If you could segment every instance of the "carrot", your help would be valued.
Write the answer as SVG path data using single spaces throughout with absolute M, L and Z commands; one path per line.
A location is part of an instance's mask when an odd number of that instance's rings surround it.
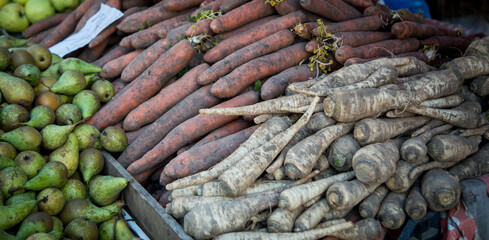
M 415 220 L 419 220 L 424 218 L 427 212 L 428 208 L 427 203 L 422 194 L 421 193 L 420 187 L 416 185 L 414 185 L 407 196 L 406 201 L 404 207 L 407 215 L 411 218 Z
M 371 0 L 344 0 L 344 2 L 354 7 L 361 8 L 366 8 L 374 4 L 372 2 Z
M 108 62 L 114 59 L 124 55 L 130 52 L 135 51 L 133 49 L 116 46 L 103 55 L 104 56 L 93 62 L 91 63 L 94 65 L 99 66 L 97 67 L 102 67 Z
M 171 48 L 173 48 L 172 45 L 180 41 L 184 31 L 191 24 L 188 23 L 173 29 L 169 32 L 167 37 L 163 39 L 159 40 L 153 44 L 141 53 L 125 68 L 121 74 L 122 81 L 130 82 L 135 79 L 141 74 L 149 67 L 161 56 Z
M 379 221 L 373 218 L 365 218 L 355 223 L 353 228 L 348 229 L 340 231 L 330 234 L 332 236 L 342 239 L 374 239 L 381 238 L 382 232 L 382 227 Z
M 450 174 L 457 177 L 460 181 L 464 179 L 471 178 L 483 175 L 489 171 L 489 167 L 487 159 L 489 151 L 489 144 L 485 143 L 477 152 L 456 164 L 448 170 Z
M 407 162 L 415 164 L 420 163 L 426 158 L 428 150 L 426 144 L 435 136 L 444 132 L 448 130 L 452 127 L 449 123 L 444 125 L 431 129 L 418 136 L 410 138 L 403 143 L 400 150 L 402 159 Z
M 312 30 L 312 34 L 316 36 L 322 36 L 328 33 L 342 32 L 363 31 L 375 31 L 379 29 L 383 26 L 383 21 L 378 17 L 374 16 L 365 17 L 336 23 L 329 23 L 324 25 L 324 27 L 318 27 Z
M 390 139 L 400 135 L 410 130 L 415 129 L 427 123 L 432 118 L 421 116 L 415 116 L 417 117 L 403 118 L 387 119 L 375 118 L 367 118 L 363 119 L 356 123 L 353 133 L 355 138 L 359 144 L 363 145 L 367 145 L 372 143 L 376 143 L 383 142 Z
M 103 129 L 113 123 L 120 121 L 133 109 L 151 97 L 158 91 L 159 91 L 163 84 L 185 67 L 194 53 L 194 49 L 188 41 L 182 41 L 167 51 L 133 82 L 126 87 L 120 93 L 116 95 L 85 123 L 95 126 L 99 129 Z
M 393 24 L 391 29 L 392 34 L 396 36 L 396 38 L 400 39 L 413 38 L 422 38 L 420 39 L 436 36 L 451 36 L 456 37 L 458 33 L 454 32 L 444 31 L 443 29 L 435 27 L 436 26 L 420 23 L 407 21 L 398 22 Z
M 445 211 L 452 208 L 458 204 L 461 192 L 459 182 L 457 178 L 451 175 L 447 171 L 440 169 L 432 169 L 427 172 L 423 177 L 421 184 L 421 192 L 425 199 L 428 204 L 429 208 L 435 211 Z
M 460 161 L 464 159 L 468 156 L 478 151 L 478 146 L 481 141 L 481 137 L 479 136 L 464 137 L 456 135 L 438 135 L 433 137 L 427 145 L 428 149 L 428 153 L 435 161 L 450 162 L 456 162 Z
M 387 9 L 383 9 L 383 5 L 377 4 L 370 6 L 365 9 L 364 8 L 363 15 L 366 16 L 374 16 L 379 18 L 383 20 L 381 21 L 388 23 L 392 22 L 394 17 L 392 13 L 389 11 L 384 11 Z
M 364 45 L 381 41 L 388 40 L 393 38 L 392 34 L 388 32 L 368 31 L 354 31 L 352 32 L 340 32 L 333 34 L 333 38 L 337 38 L 341 45 L 344 46 L 356 47 Z
M 291 27 L 298 22 L 303 22 L 306 18 L 306 13 L 299 11 L 297 11 L 286 15 L 272 20 L 263 24 L 229 38 L 225 39 L 221 42 L 205 53 L 204 60 L 209 63 L 214 63 L 222 59 L 226 56 L 245 46 L 262 39 L 268 36 L 281 30 L 287 29 Z
M 123 152 L 117 160 L 125 167 L 139 158 L 149 151 L 163 139 L 165 135 L 169 133 L 174 128 L 184 121 L 197 115 L 199 108 L 215 106 L 220 100 L 209 93 L 210 85 L 201 88 L 188 96 L 173 107 L 166 113 L 164 114 L 153 123 L 131 144 Z
M 354 57 L 367 58 L 383 56 L 388 56 L 392 54 L 398 54 L 408 52 L 415 51 L 419 49 L 419 40 L 413 38 L 404 39 L 386 40 L 364 45 L 357 47 L 353 48 L 349 46 L 343 46 L 337 49 L 335 53 L 335 58 L 338 62 L 343 63 L 350 58 Z
M 133 131 L 126 131 L 126 135 L 128 139 L 128 144 L 131 144 L 141 133 L 151 125 L 146 125 L 137 130 Z
M 140 52 L 141 54 L 142 50 L 135 50 L 131 52 L 107 62 L 103 67 L 103 72 L 100 73 L 100 76 L 104 78 L 114 78 L 120 75 L 123 70 L 135 56 L 136 57 Z
M 460 37 L 446 36 L 435 36 L 427 38 L 421 41 L 422 46 L 435 46 L 438 50 L 443 49 L 449 49 L 447 48 L 454 49 L 452 48 L 457 49 L 463 52 L 465 51 L 471 42 L 471 41 L 465 38 Z
M 214 141 L 188 150 L 174 158 L 166 165 L 162 174 L 164 174 L 174 179 L 182 178 L 201 171 L 206 170 L 231 154 L 235 150 L 258 128 L 258 126 L 254 126 Z
M 253 0 L 240 6 L 213 20 L 210 26 L 213 32 L 218 33 L 226 32 L 234 29 L 245 24 L 269 15 L 273 14 L 276 10 L 271 5 L 264 2 L 260 0 Z
M 151 175 L 156 171 L 163 166 L 163 164 L 159 164 L 141 173 L 133 175 L 133 178 L 139 183 L 143 186 L 146 186 Z
M 211 132 L 196 143 L 192 146 L 192 148 L 200 146 L 220 139 L 229 135 L 234 134 L 246 128 L 250 127 L 251 123 L 241 118 L 239 118 L 235 120 Z
M 147 9 L 133 14 L 125 18 L 122 22 L 117 25 L 117 29 L 126 33 L 130 33 L 138 31 L 142 27 L 151 26 L 164 20 L 172 18 L 177 16 L 181 13 L 173 11 L 169 11 L 163 8 L 163 2 L 160 2 Z
M 50 28 L 54 27 L 64 20 L 70 13 L 68 12 L 66 13 L 60 13 L 42 20 L 30 25 L 27 29 L 22 32 L 22 36 L 25 38 L 29 38 L 34 36 Z
M 200 84 L 205 85 L 213 82 L 229 73 L 241 65 L 246 64 L 252 60 L 264 55 L 271 53 L 288 46 L 294 41 L 294 34 L 288 30 L 282 30 L 247 46 L 246 46 L 239 50 L 230 54 L 223 59 L 217 62 L 199 76 L 198 80 Z
M 350 19 L 350 17 L 340 10 L 334 5 L 325 0 L 301 0 L 300 2 L 303 8 L 307 10 L 317 14 L 328 19 L 336 22 L 340 22 L 345 21 Z
M 409 9 L 405 8 L 403 9 L 399 9 L 395 11 L 394 17 L 397 18 L 402 21 L 406 21 L 422 23 L 424 19 L 424 16 L 420 13 L 415 13 L 417 14 L 412 13 Z
M 197 17 L 198 14 L 204 11 L 207 11 L 218 12 L 220 7 L 225 0 L 214 0 L 216 1 L 212 1 L 208 4 L 204 5 L 202 3 L 205 3 L 205 1 L 200 4 L 199 8 L 198 8 L 191 13 L 191 17 Z
M 363 14 L 353 7 L 348 4 L 342 0 L 328 0 L 328 4 L 329 3 L 334 6 L 342 12 L 350 19 L 360 18 L 363 17 Z
M 282 1 L 276 4 L 275 5 L 274 7 L 278 14 L 282 16 L 295 11 L 304 10 L 300 3 L 300 1 L 294 0 L 282 0 Z
M 170 11 L 180 11 L 193 7 L 198 6 L 204 0 L 166 0 L 161 2 L 163 2 L 163 4 L 162 5 L 165 10 Z
M 131 131 L 139 128 L 156 120 L 183 99 L 200 88 L 200 86 L 197 82 L 197 78 L 204 70 L 208 68 L 208 65 L 204 63 L 192 69 L 174 83 L 162 89 L 155 95 L 146 101 L 142 103 L 128 113 L 124 120 L 124 129 Z
M 446 63 L 441 66 L 440 69 L 445 69 L 450 68 L 460 74 L 463 80 L 470 79 L 489 74 L 489 56 L 478 55 L 476 56 L 461 57 Z
M 126 87 L 128 84 L 124 82 L 123 82 L 119 79 L 117 79 L 113 81 L 112 84 L 114 88 L 114 94 L 116 94 Z
M 160 39 L 165 37 L 171 29 L 179 27 L 183 25 L 189 25 L 182 19 L 188 15 L 188 11 L 186 13 L 170 19 L 161 22 L 153 26 L 155 29 L 151 28 L 141 31 L 132 34 L 130 40 L 130 45 L 134 48 L 145 48 L 150 46 L 154 43 Z M 166 33 L 164 36 L 157 34 L 161 31 L 165 31 Z M 179 21 L 173 23 L 171 21 Z
M 335 140 L 328 149 L 328 157 L 327 157 L 329 161 L 331 166 L 338 171 L 342 172 L 350 170 L 352 166 L 352 160 L 353 156 L 361 147 L 359 143 L 354 139 L 353 134 L 347 134 Z
M 85 13 L 90 8 L 92 4 L 96 4 L 97 0 L 85 0 L 60 23 L 51 34 L 44 39 L 41 44 L 47 47 L 50 47 L 59 42 L 71 34 L 74 30 L 78 21 Z
M 287 232 L 292 232 L 295 220 L 301 214 L 304 209 L 305 208 L 301 206 L 291 211 L 281 208 L 276 208 L 273 212 L 267 219 L 267 228 L 270 233 Z
M 308 137 L 299 142 L 288 151 L 284 161 L 285 173 L 289 178 L 294 179 L 300 178 L 310 173 L 320 155 L 325 151 L 334 140 L 348 133 L 353 127 L 353 123 L 348 123 L 344 124 L 339 124 L 327 127 Z
M 107 45 L 108 45 L 109 40 L 108 38 L 104 40 L 103 41 L 103 42 L 92 48 L 86 47 L 85 48 L 78 56 L 78 58 L 87 62 L 92 62 L 98 59 L 103 53 Z
M 101 3 L 103 3 L 106 1 L 104 0 L 96 0 L 90 7 L 83 15 L 78 21 L 74 30 L 74 33 L 78 32 L 83 28 L 85 24 L 88 20 L 91 17 L 99 10 Z
M 313 29 L 319 26 L 319 23 L 316 21 L 314 22 L 299 23 L 294 26 L 293 31 L 296 34 L 300 37 L 306 39 L 311 39 L 313 38 L 312 33 Z
M 213 86 L 210 92 L 218 97 L 225 98 L 234 96 L 244 89 L 246 87 L 252 84 L 256 81 L 264 77 L 275 74 L 285 69 L 295 65 L 311 55 L 304 50 L 305 43 L 299 43 L 275 52 L 252 60 L 240 66 L 227 75 L 219 79 Z
M 51 32 L 57 27 L 51 27 L 39 33 L 38 33 L 32 37 L 31 38 L 29 42 L 32 43 L 39 44 L 43 40 L 49 35 L 51 34 Z
M 377 217 L 381 223 L 385 228 L 392 229 L 397 229 L 401 227 L 404 222 L 406 218 L 406 214 L 404 210 L 405 201 L 407 196 L 406 193 L 399 193 L 389 192 L 381 204 Z
M 193 24 L 189 27 L 188 28 L 185 33 L 184 36 L 189 37 L 197 36 L 198 35 L 205 34 L 209 35 L 214 34 L 211 29 L 210 26 L 212 20 L 208 19 L 203 19 Z
M 339 210 L 351 209 L 365 198 L 369 196 L 380 184 L 367 185 L 357 179 L 353 179 L 355 180 L 347 181 L 337 182 L 330 186 L 326 193 L 326 198 L 330 207 L 334 209 Z
M 155 147 L 145 154 L 139 159 L 128 166 L 127 170 L 132 174 L 137 174 L 153 166 L 166 159 L 170 155 L 177 151 L 181 147 L 215 129 L 221 125 L 229 122 L 237 118 L 232 116 L 220 116 L 200 114 L 180 124 L 167 134 Z M 216 106 L 216 108 L 253 104 L 258 101 L 256 93 L 252 92 L 247 92 Z
M 261 90 L 261 97 L 263 100 L 267 100 L 279 97 L 283 94 L 289 83 L 306 81 L 307 80 L 313 78 L 317 75 L 317 71 L 312 71 L 308 66 L 304 64 L 305 65 L 294 66 L 284 70 L 281 72 L 271 77 L 262 85 Z
M 123 0 L 125 1 L 121 1 L 121 6 L 122 10 L 126 10 L 135 7 L 145 7 L 154 4 L 154 1 L 152 0 Z
M 221 4 L 220 9 L 220 11 L 224 14 L 244 4 L 248 2 L 250 0 L 226 0 Z
M 381 204 L 383 200 L 389 191 L 385 186 L 381 185 L 373 192 L 367 197 L 359 204 L 358 208 L 360 215 L 364 218 L 375 218 L 379 210 Z

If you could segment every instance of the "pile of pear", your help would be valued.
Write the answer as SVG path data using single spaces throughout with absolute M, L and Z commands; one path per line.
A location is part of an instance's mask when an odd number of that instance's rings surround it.
M 61 58 L 40 45 L 32 45 L 13 41 L 9 47 L 0 47 L 0 239 L 130 239 L 134 236 L 121 216 L 121 210 L 125 203 L 120 198 L 121 192 L 129 183 L 128 179 L 106 175 L 101 175 L 105 162 L 101 149 L 120 153 L 127 145 L 127 137 L 120 128 L 112 126 L 100 131 L 84 122 L 114 95 L 112 84 L 96 75 L 103 69 L 76 58 Z

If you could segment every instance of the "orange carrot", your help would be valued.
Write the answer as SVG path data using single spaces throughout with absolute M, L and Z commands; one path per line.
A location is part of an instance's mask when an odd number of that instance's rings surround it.
M 250 127 L 251 123 L 247 121 L 242 118 L 239 118 L 235 120 L 211 132 L 204 137 L 192 146 L 191 145 L 190 149 L 209 143 L 238 132 L 246 128 Z
M 388 23 L 392 21 L 393 17 L 392 13 L 389 11 L 383 11 L 385 10 L 381 7 L 379 7 L 384 5 L 375 4 L 366 8 L 363 13 L 364 16 L 373 16 L 378 17 L 384 21 L 384 22 Z
M 223 59 L 217 62 L 199 76 L 198 80 L 200 84 L 205 85 L 214 82 L 219 78 L 224 76 L 246 62 L 261 56 L 271 53 L 288 46 L 293 43 L 295 35 L 289 30 L 282 30 L 258 41 L 242 48 L 237 51 L 232 53 Z
M 219 17 L 213 20 L 210 26 L 213 32 L 218 33 L 226 32 L 234 29 L 245 24 L 266 16 L 271 15 L 275 12 L 274 7 L 262 0 L 252 0 L 252 1 L 242 5 Z
M 318 73 L 316 70 L 311 70 L 311 68 L 305 64 L 298 66 L 294 66 L 290 68 L 286 69 L 279 73 L 271 77 L 262 85 L 261 90 L 261 97 L 263 100 L 267 100 L 278 97 L 284 94 L 285 90 L 290 83 L 297 82 L 305 81 L 310 79 L 315 78 Z
M 460 50 L 461 52 L 465 52 L 468 46 L 471 42 L 471 41 L 467 39 L 462 37 L 442 36 L 435 36 L 428 38 L 421 41 L 422 46 L 436 46 L 438 50 L 439 49 L 445 49 L 452 48 Z
M 131 163 L 141 157 L 161 141 L 166 135 L 169 132 L 178 125 L 188 119 L 193 117 L 198 114 L 199 109 L 211 107 L 219 103 L 221 100 L 209 93 L 210 85 L 201 88 L 188 96 L 173 107 L 166 113 L 164 114 L 153 123 L 148 125 L 147 129 L 140 134 L 123 152 L 118 159 L 122 166 L 126 167 Z
M 176 179 L 188 176 L 207 169 L 213 166 L 228 156 L 238 148 L 240 144 L 247 140 L 252 133 L 260 126 L 256 125 L 245 129 L 220 139 L 197 147 L 194 147 L 184 152 L 171 160 L 164 168 L 162 175 L 165 175 L 172 179 Z
M 403 9 L 399 9 L 394 12 L 397 14 L 401 21 L 407 21 L 423 23 L 424 16 L 420 13 L 415 14 L 413 13 L 409 10 L 405 8 Z
M 97 66 L 102 67 L 108 62 L 114 59 L 124 55 L 132 51 L 133 51 L 133 49 L 121 47 L 122 46 L 116 46 L 104 54 L 105 55 L 94 62 L 91 63 Z
M 85 47 L 85 50 L 77 57 L 87 62 L 91 62 L 95 61 L 102 56 L 104 52 L 106 47 L 108 44 L 110 39 L 109 38 L 105 38 L 101 43 L 94 47 L 93 48 Z
M 235 96 L 246 87 L 263 78 L 277 73 L 295 65 L 312 55 L 305 51 L 305 41 L 282 49 L 278 51 L 252 60 L 240 66 L 225 76 L 220 78 L 213 86 L 211 89 L 211 93 L 220 98 L 226 98 Z
M 372 31 L 356 31 L 352 32 L 343 32 L 335 33 L 333 37 L 338 38 L 341 43 L 341 45 L 344 45 L 354 47 L 391 39 L 395 37 L 390 33 L 388 32 Z
M 221 5 L 225 0 L 215 0 L 206 5 L 202 6 L 202 4 L 201 3 L 200 7 L 193 11 L 191 14 L 192 17 L 197 17 L 197 14 L 203 11 L 209 11 L 218 12 Z
M 225 39 L 221 42 L 205 53 L 204 60 L 209 63 L 214 63 L 222 59 L 226 56 L 239 49 L 247 45 L 262 39 L 268 36 L 281 30 L 288 29 L 299 22 L 304 22 L 306 19 L 306 14 L 301 11 L 297 11 L 275 19 L 234 36 L 230 38 Z
M 300 1 L 294 0 L 283 0 L 274 6 L 275 10 L 280 14 L 278 15 L 285 15 L 292 12 L 302 10 L 304 10 L 305 9 L 301 6 Z
M 101 3 L 103 3 L 106 1 L 102 0 L 96 0 L 90 7 L 83 15 L 79 20 L 78 23 L 77 23 L 74 31 L 75 33 L 80 31 L 91 16 L 92 16 L 99 10 Z
M 163 2 L 163 7 L 168 11 L 180 11 L 193 7 L 198 6 L 204 0 L 166 0 L 161 2 Z
M 311 39 L 313 38 L 312 34 L 312 30 L 320 25 L 319 24 L 316 20 L 315 22 L 300 23 L 294 26 L 293 31 L 300 37 L 307 39 Z
M 169 202 L 169 197 L 172 191 L 166 191 L 160 198 L 158 201 L 158 204 L 162 206 L 164 208 L 166 208 L 166 206 L 170 201 Z
M 134 174 L 140 173 L 152 167 L 165 160 L 169 156 L 177 151 L 181 147 L 217 128 L 239 117 L 237 116 L 230 116 L 214 115 L 200 114 L 180 124 L 171 131 L 152 149 L 146 153 L 139 159 L 129 165 L 127 169 L 129 173 Z M 218 108 L 244 106 L 256 103 L 259 100 L 258 93 L 250 91 L 235 97 L 214 107 L 214 108 Z
M 310 53 L 314 53 L 317 49 L 318 50 L 321 45 L 320 44 L 314 37 L 313 39 L 312 39 L 306 44 L 305 49 L 306 51 Z
M 374 4 L 372 2 L 371 0 L 342 0 L 346 3 L 354 7 L 362 8 L 366 8 Z
M 187 37 L 197 36 L 198 35 L 203 34 L 212 35 L 214 34 L 211 29 L 210 26 L 212 20 L 208 19 L 204 19 L 202 20 L 197 22 L 191 25 L 186 31 L 184 35 Z
M 135 7 L 144 7 L 149 6 L 154 4 L 153 0 L 123 0 L 122 3 L 122 10 L 126 10 Z
M 342 0 L 328 0 L 328 4 L 329 3 L 334 6 L 342 12 L 350 19 L 360 18 L 363 17 L 363 14 L 353 7 L 346 3 Z
M 124 82 L 121 81 L 120 78 L 115 80 L 112 83 L 112 84 L 114 88 L 114 93 L 116 94 L 126 87 L 128 84 Z
M 145 171 L 138 174 L 133 175 L 133 178 L 139 183 L 143 186 L 147 186 L 149 182 L 151 175 L 159 169 L 160 169 L 166 164 L 163 162 Z
M 322 28 L 322 31 L 319 31 L 319 28 L 315 28 L 311 33 L 316 36 L 321 36 L 321 32 L 330 33 L 340 32 L 363 31 L 375 31 L 379 29 L 383 26 L 383 21 L 378 17 L 374 16 L 365 17 L 336 23 L 331 23 L 325 24 L 325 28 Z
M 434 36 L 444 36 L 444 35 L 456 37 L 458 33 L 455 31 L 448 31 L 444 29 L 436 27 L 432 25 L 414 22 L 406 21 L 398 22 L 393 24 L 391 28 L 391 32 L 399 39 L 412 38 L 412 37 L 417 38 L 426 38 Z
M 121 121 L 131 110 L 150 98 L 161 89 L 165 82 L 169 80 L 184 68 L 188 63 L 195 52 L 193 46 L 187 41 L 181 41 L 162 55 L 145 71 L 134 81 L 117 94 L 85 123 L 90 124 L 101 130 L 113 123 Z
M 56 27 L 52 27 L 52 28 L 47 29 L 39 33 L 38 33 L 32 37 L 31 38 L 30 43 L 34 43 L 38 44 L 42 42 L 45 38 L 51 34 Z
M 180 101 L 201 87 L 200 86 L 197 81 L 197 77 L 209 66 L 205 63 L 192 69 L 174 83 L 164 88 L 157 94 L 148 100 L 138 106 L 130 112 L 127 115 L 124 120 L 124 130 L 132 131 L 137 129 L 156 120 Z
M 335 22 L 340 22 L 345 21 L 351 19 L 351 18 L 344 13 L 335 6 L 327 1 L 328 0 L 300 0 L 301 4 L 303 8 Z
M 22 33 L 23 37 L 25 38 L 29 38 L 35 36 L 35 35 L 44 31 L 57 25 L 65 19 L 70 13 L 68 12 L 66 13 L 60 13 L 42 20 L 35 23 L 31 25 L 25 30 Z
M 189 23 L 171 30 L 170 30 L 166 38 L 159 40 L 142 52 L 125 68 L 121 74 L 121 80 L 126 82 L 130 82 L 136 78 L 155 62 L 155 60 L 163 54 L 173 45 L 180 41 L 184 32 L 188 27 L 192 23 Z
M 103 72 L 100 73 L 100 76 L 104 78 L 113 78 L 119 76 L 123 70 L 139 53 L 143 51 L 142 49 L 138 50 L 135 50 L 132 52 L 126 54 L 110 61 L 106 63 L 103 67 Z
M 415 51 L 419 49 L 419 40 L 412 38 L 407 39 L 403 39 L 387 40 L 361 46 L 353 48 L 349 46 L 343 46 L 337 49 L 335 53 L 335 58 L 338 62 L 343 63 L 350 58 L 354 57 L 367 58 L 387 56 L 391 56 L 393 54 L 397 54 Z
M 128 144 L 131 144 L 141 133 L 151 125 L 146 125 L 134 131 L 131 131 L 127 132 L 126 130 L 126 135 L 128 140 Z
M 220 9 L 220 10 L 223 14 L 228 12 L 248 2 L 250 0 L 225 0 L 224 3 L 221 4 Z

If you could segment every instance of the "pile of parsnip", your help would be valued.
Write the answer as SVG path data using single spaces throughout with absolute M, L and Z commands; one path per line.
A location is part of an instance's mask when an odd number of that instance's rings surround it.
M 290 84 L 287 96 L 244 107 L 211 109 L 201 109 L 202 114 L 235 115 L 261 114 L 254 120 L 262 123 L 254 133 L 229 156 L 208 170 L 169 183 L 165 188 L 172 190 L 166 210 L 177 219 L 181 219 L 186 233 L 197 239 L 315 239 L 325 236 L 332 236 L 344 239 L 369 239 L 381 236 L 382 228 L 399 229 L 408 218 L 422 219 L 428 210 L 444 211 L 456 206 L 460 196 L 459 180 L 489 173 L 489 145 L 486 140 L 489 135 L 488 115 L 481 106 L 486 106 L 489 89 L 489 38 L 473 41 L 464 56 L 446 63 L 438 70 L 414 58 L 383 58 L 362 64 L 356 64 L 305 82 Z M 345 220 L 361 216 L 362 220 L 353 223 Z

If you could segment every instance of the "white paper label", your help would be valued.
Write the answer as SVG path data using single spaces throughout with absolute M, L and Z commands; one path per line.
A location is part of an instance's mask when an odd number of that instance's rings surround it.
M 108 26 L 123 16 L 123 13 L 119 10 L 102 3 L 97 13 L 88 19 L 86 23 L 80 31 L 71 35 L 62 41 L 55 45 L 49 48 L 50 51 L 62 57 L 86 45 Z

